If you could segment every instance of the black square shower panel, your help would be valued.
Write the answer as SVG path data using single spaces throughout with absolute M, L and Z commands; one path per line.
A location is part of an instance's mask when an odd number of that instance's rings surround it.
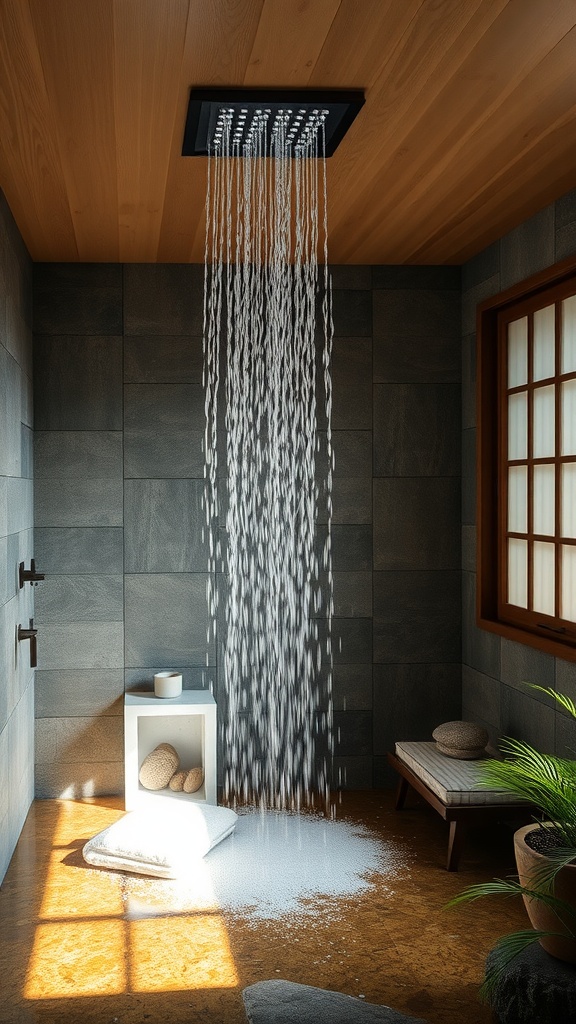
M 239 155 L 250 140 L 254 125 L 266 124 L 262 138 L 264 149 L 263 155 L 269 155 L 271 142 L 278 125 L 283 124 L 285 137 L 290 139 L 290 148 L 294 156 L 298 155 L 298 146 L 306 142 L 307 132 L 317 130 L 319 154 L 331 157 L 364 103 L 364 92 L 359 90 L 328 90 L 311 92 L 307 90 L 241 90 L 220 88 L 216 89 L 192 89 L 190 94 L 182 152 L 182 156 L 207 156 L 217 153 L 224 118 L 228 121 L 230 136 Z

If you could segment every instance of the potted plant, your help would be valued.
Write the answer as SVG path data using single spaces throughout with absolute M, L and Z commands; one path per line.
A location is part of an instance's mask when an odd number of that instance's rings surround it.
M 515 896 L 521 893 L 533 928 L 501 937 L 492 952 L 482 992 L 485 997 L 493 991 L 502 971 L 518 954 L 532 943 L 539 941 L 546 951 L 559 959 L 576 964 L 576 761 L 541 753 L 526 743 L 506 738 L 501 744 L 504 760 L 488 759 L 481 768 L 483 782 L 507 791 L 527 800 L 538 809 L 541 820 L 517 830 L 514 837 L 518 881 L 497 879 L 470 887 L 450 901 L 449 907 L 493 895 Z M 560 706 L 576 719 L 576 705 L 571 699 L 548 688 L 533 686 L 557 701 Z

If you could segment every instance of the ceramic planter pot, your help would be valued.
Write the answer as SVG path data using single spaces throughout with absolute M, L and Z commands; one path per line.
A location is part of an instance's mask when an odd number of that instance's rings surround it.
M 539 825 L 532 824 L 519 829 L 514 836 L 514 843 L 516 862 L 520 883 L 524 886 L 531 887 L 531 880 L 536 872 L 546 864 L 548 857 L 531 849 L 525 841 L 526 834 L 539 828 Z M 570 864 L 561 869 L 556 877 L 554 885 L 554 896 L 563 900 L 575 909 L 575 917 L 566 917 L 566 924 L 572 931 L 576 930 L 576 864 Z M 555 932 L 562 932 L 562 925 L 557 914 L 539 900 L 523 896 L 524 902 L 532 927 L 536 930 L 545 930 Z M 539 940 L 543 948 L 551 955 L 566 962 L 576 964 L 576 940 L 568 937 L 550 936 Z

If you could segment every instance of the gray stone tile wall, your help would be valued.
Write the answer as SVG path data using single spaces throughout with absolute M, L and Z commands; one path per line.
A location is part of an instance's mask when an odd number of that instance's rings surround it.
M 535 683 L 576 697 L 576 663 L 546 655 L 530 647 L 479 629 L 476 624 L 476 510 L 475 506 L 476 456 L 475 450 L 476 420 L 475 386 L 476 308 L 478 303 L 564 258 L 576 253 L 576 192 L 571 192 L 523 223 L 468 262 L 462 269 L 462 398 L 462 485 L 463 649 L 463 717 L 486 725 L 493 745 L 505 734 L 526 740 L 544 750 L 571 757 L 576 746 L 576 724 L 555 707 L 551 699 L 531 689 L 528 684 Z
M 206 543 L 202 536 L 204 397 L 202 385 L 202 267 L 133 265 L 122 267 L 36 265 L 37 422 L 36 446 L 36 557 L 49 577 L 38 603 L 41 659 L 38 675 L 38 792 L 45 796 L 84 792 L 91 778 L 97 792 L 118 791 L 122 785 L 122 751 L 117 726 L 124 687 L 150 686 L 154 672 L 171 666 L 183 672 L 184 686 L 219 688 L 219 645 L 207 644 Z M 333 442 L 335 460 L 333 502 L 335 768 L 342 786 L 364 787 L 392 781 L 381 764 L 400 727 L 409 737 L 429 734 L 436 724 L 459 713 L 460 603 L 460 450 L 459 271 L 454 268 L 334 267 Z M 104 745 L 98 728 L 101 718 L 116 725 Z M 374 666 L 396 680 L 386 687 L 373 678 Z M 317 543 L 322 546 L 327 531 L 320 515 Z M 326 620 L 318 619 L 319 635 L 326 636 Z M 402 720 L 391 705 L 405 703 Z
M 29 584 L 20 590 L 18 580 L 18 566 L 23 560 L 28 566 L 34 553 L 32 543 L 32 468 L 31 449 L 32 427 L 32 264 L 3 195 L 0 191 L 0 680 L 0 836 L 0 883 L 4 877 L 34 794 L 34 672 L 30 666 L 29 643 L 16 643 L 18 625 L 27 626 L 34 615 L 34 592 Z

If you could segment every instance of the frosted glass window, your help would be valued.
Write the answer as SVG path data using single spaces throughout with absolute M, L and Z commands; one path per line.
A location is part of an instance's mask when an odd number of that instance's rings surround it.
M 574 622 L 576 621 L 576 547 L 573 546 L 563 545 L 561 551 L 561 577 L 562 581 L 561 592 L 561 617 Z
M 561 361 L 561 373 L 566 373 L 576 371 L 576 296 L 571 296 L 562 301 Z
M 508 460 L 526 459 L 527 455 L 527 392 L 521 392 L 509 396 L 508 401 Z
M 555 455 L 555 410 L 554 406 L 555 396 L 555 389 L 554 384 L 534 389 L 533 398 L 533 454 L 534 458 L 550 457 Z
M 576 454 L 576 379 L 564 382 L 561 386 L 561 418 L 562 452 L 563 455 L 571 455 Z
M 508 532 L 527 533 L 527 467 L 523 466 L 509 467 L 508 480 Z
M 533 471 L 533 531 L 537 534 L 552 536 L 555 534 L 555 465 L 535 465 Z
M 562 466 L 561 499 L 562 514 L 561 527 L 561 533 L 563 537 L 576 538 L 576 463 L 567 463 Z
M 508 389 L 527 383 L 528 375 L 527 316 L 508 324 Z
M 534 542 L 533 549 L 533 610 L 553 617 L 555 613 L 555 548 L 553 544 L 541 542 Z
M 508 603 L 524 608 L 527 608 L 527 541 L 511 538 L 508 541 Z
M 554 376 L 555 370 L 555 305 L 550 305 L 535 312 L 533 319 L 533 380 L 537 381 Z

